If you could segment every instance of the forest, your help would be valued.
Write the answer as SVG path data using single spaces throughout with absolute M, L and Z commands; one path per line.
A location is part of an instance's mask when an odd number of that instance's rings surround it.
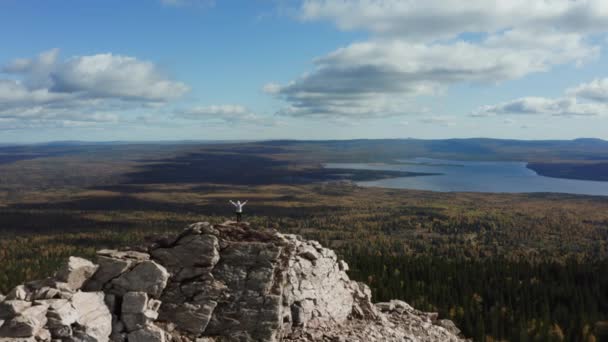
M 315 162 L 289 149 L 243 145 L 206 147 L 183 145 L 166 147 L 101 147 L 92 155 L 68 151 L 32 156 L 38 151 L 19 151 L 21 158 L 0 165 L 0 292 L 5 293 L 17 284 L 49 275 L 69 254 L 93 258 L 95 250 L 144 243 L 156 234 L 179 231 L 190 223 L 203 220 L 218 223 L 231 217 L 230 199 L 249 199 L 245 219 L 257 227 L 268 227 L 314 239 L 336 250 L 351 266 L 350 277 L 370 284 L 376 302 L 399 297 L 419 309 L 438 312 L 441 317 L 453 319 L 466 336 L 478 341 L 600 341 L 608 339 L 608 198 L 559 194 L 507 194 L 445 193 L 358 187 L 349 180 L 391 175 L 343 173 L 315 168 Z M 238 160 L 250 161 L 252 170 L 245 179 L 256 179 L 255 184 L 228 182 L 242 168 Z

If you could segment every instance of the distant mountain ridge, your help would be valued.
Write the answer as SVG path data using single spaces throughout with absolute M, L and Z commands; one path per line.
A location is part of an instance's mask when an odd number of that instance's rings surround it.
M 275 140 L 246 142 L 242 141 L 217 141 L 127 142 L 123 141 L 101 142 L 63 141 L 29 145 L 16 145 L 0 147 L 0 164 L 26 159 L 46 157 L 80 155 L 94 155 L 117 156 L 122 158 L 136 149 L 141 150 L 140 157 L 150 159 L 159 158 L 160 152 L 166 156 L 177 153 L 184 155 L 203 152 L 215 153 L 220 152 L 233 158 L 269 157 L 282 156 L 289 158 L 294 162 L 305 162 L 311 164 L 338 162 L 354 163 L 377 162 L 391 163 L 396 160 L 420 157 L 451 160 L 478 161 L 521 161 L 528 162 L 530 168 L 542 175 L 553 177 L 605 181 L 608 164 L 608 141 L 595 138 L 579 138 L 572 140 L 527 140 L 476 138 L 458 139 L 426 140 L 422 139 L 365 139 L 343 140 Z

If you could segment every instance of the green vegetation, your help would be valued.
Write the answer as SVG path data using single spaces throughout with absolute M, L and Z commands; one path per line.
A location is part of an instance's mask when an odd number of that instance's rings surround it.
M 372 254 L 353 253 L 345 256 L 351 263 L 351 275 L 369 283 L 373 291 L 374 298 L 385 301 L 394 298 L 405 298 L 417 309 L 439 312 L 441 316 L 451 318 L 469 336 L 478 341 L 506 340 L 513 341 L 592 341 L 600 335 L 594 331 L 594 323 L 605 320 L 608 307 L 608 273 L 608 261 L 594 262 L 582 262 L 572 259 L 562 263 L 547 261 L 532 263 L 521 260 L 514 261 L 499 257 L 471 260 L 438 258 L 430 256 L 387 256 L 376 251 Z
M 232 214 L 228 199 L 249 199 L 245 218 L 254 225 L 271 227 L 317 240 L 339 252 L 351 265 L 351 276 L 371 285 L 377 301 L 400 297 L 420 309 L 440 312 L 441 316 L 453 319 L 466 335 L 478 341 L 594 341 L 603 339 L 608 313 L 608 197 L 543 194 L 506 194 L 440 193 L 355 187 L 342 179 L 385 177 L 385 173 L 359 173 L 318 169 L 309 152 L 295 151 L 307 149 L 306 144 L 285 147 L 252 145 L 225 145 L 160 147 L 156 160 L 152 149 L 114 146 L 87 154 L 82 152 L 23 159 L 0 165 L 0 293 L 19 283 L 48 275 L 70 254 L 92 258 L 95 250 L 144 243 L 152 235 L 178 231 L 191 222 L 203 220 L 220 223 Z M 325 149 L 317 154 L 333 153 Z

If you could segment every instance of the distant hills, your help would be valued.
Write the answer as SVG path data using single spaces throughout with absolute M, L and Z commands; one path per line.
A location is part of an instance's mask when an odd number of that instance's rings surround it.
M 391 162 L 401 159 L 421 157 L 455 160 L 494 161 L 524 161 L 529 163 L 528 167 L 542 175 L 553 177 L 608 181 L 608 141 L 595 138 L 580 138 L 572 140 L 526 140 L 479 138 L 426 140 L 409 138 L 403 139 L 306 140 L 230 141 L 211 140 L 149 141 L 111 141 L 105 142 L 61 141 L 24 145 L 0 146 L 0 164 L 19 160 L 53 156 L 98 153 L 112 154 L 123 149 L 133 152 L 133 147 L 146 152 L 146 156 L 150 157 L 161 150 L 166 152 L 193 151 L 203 149 L 218 149 L 225 152 L 237 153 L 241 155 L 273 155 L 310 163 L 341 162 Z

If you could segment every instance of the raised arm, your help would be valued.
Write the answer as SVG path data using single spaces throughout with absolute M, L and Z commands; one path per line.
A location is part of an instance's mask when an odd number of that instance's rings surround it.
M 229 200 L 230 203 L 236 207 L 237 206 L 238 206 L 236 203 L 231 200 Z
M 244 206 L 248 201 L 249 200 L 245 200 L 244 203 L 243 201 L 241 205 Z

